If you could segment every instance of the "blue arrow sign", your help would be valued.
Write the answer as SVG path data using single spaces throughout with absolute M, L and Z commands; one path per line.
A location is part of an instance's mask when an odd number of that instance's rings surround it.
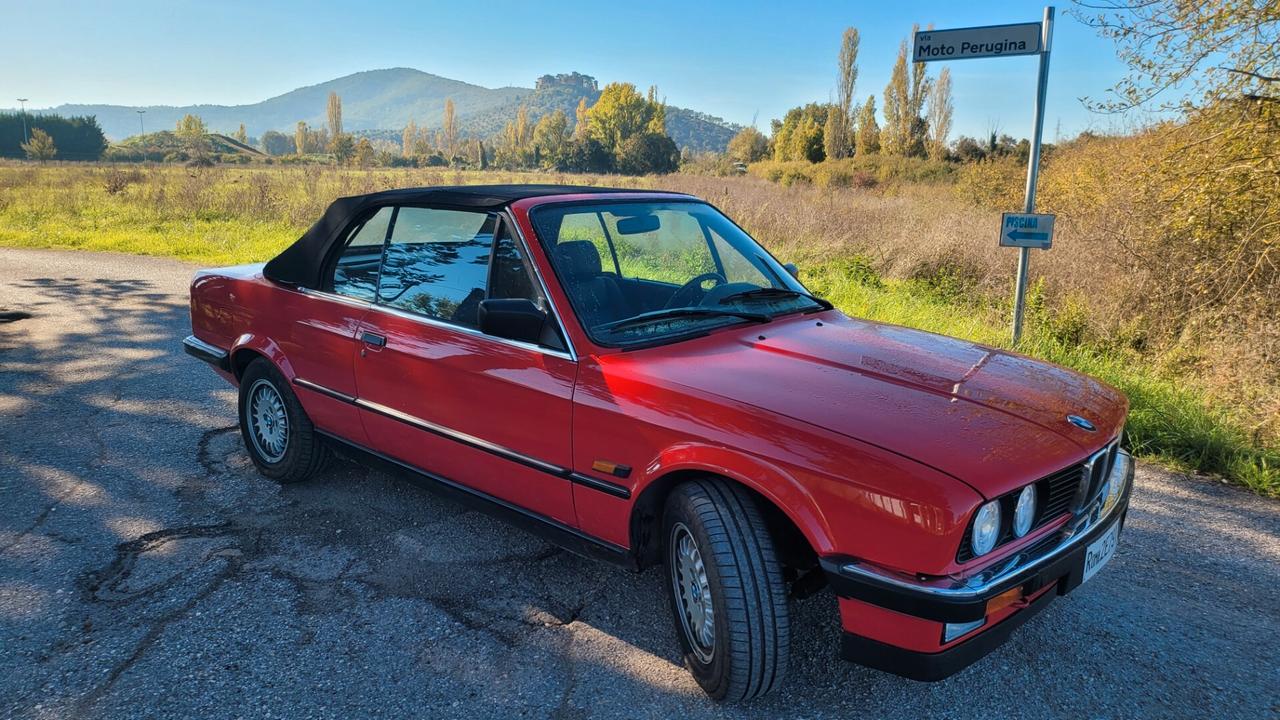
M 1055 216 L 1050 214 L 1020 213 L 1003 213 L 999 241 L 999 246 L 1049 249 L 1052 245 Z
M 1015 231 L 1009 231 L 1006 236 L 1011 243 L 1015 243 L 1021 240 L 1029 240 L 1038 243 L 1044 243 L 1050 241 L 1050 233 Z

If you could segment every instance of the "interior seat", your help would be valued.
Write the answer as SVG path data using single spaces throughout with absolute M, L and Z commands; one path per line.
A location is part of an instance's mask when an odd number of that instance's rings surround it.
M 614 275 L 604 273 L 598 249 L 590 240 L 561 242 L 555 249 L 561 270 L 584 325 L 591 327 L 628 317 L 634 314 Z

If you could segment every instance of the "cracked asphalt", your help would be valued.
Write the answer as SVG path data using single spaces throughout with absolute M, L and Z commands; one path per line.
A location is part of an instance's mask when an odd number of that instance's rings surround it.
M 282 487 L 255 474 L 240 445 L 233 390 L 179 348 L 188 327 L 186 287 L 194 267 L 163 259 L 0 249 L 0 718 L 689 717 L 1280 717 L 1280 504 L 1219 484 L 1142 465 L 1119 555 L 1095 580 L 1054 604 L 985 661 L 940 684 L 920 684 L 840 662 L 834 598 L 825 592 L 794 605 L 792 667 L 783 690 L 743 707 L 710 704 L 681 667 L 659 573 L 636 574 L 575 556 L 404 481 L 343 461 L 309 484 Z

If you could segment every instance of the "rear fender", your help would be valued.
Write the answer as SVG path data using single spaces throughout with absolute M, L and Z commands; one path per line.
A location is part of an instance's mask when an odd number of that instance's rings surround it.
M 250 333 L 245 333 L 236 338 L 231 349 L 232 367 L 238 379 L 247 363 L 242 358 L 242 351 L 249 351 L 267 358 L 285 378 L 288 382 L 292 383 L 296 376 L 296 372 L 283 352 L 275 342 L 267 337 Z

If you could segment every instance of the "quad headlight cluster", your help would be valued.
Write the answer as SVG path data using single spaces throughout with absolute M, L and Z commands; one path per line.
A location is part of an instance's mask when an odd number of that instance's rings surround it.
M 985 555 L 993 549 L 1000 539 L 1004 525 L 1002 521 L 1001 500 L 996 499 L 981 506 L 975 516 L 970 541 L 974 557 Z M 1036 516 L 1037 504 L 1037 495 L 1035 484 L 1030 484 L 1020 491 L 1014 504 L 1011 530 L 1015 538 L 1021 538 L 1031 530 Z
M 1122 494 L 1129 472 L 1129 466 L 1132 461 L 1131 456 L 1125 452 L 1118 452 L 1100 496 L 1103 497 L 1102 516 L 1110 511 L 1118 501 Z

